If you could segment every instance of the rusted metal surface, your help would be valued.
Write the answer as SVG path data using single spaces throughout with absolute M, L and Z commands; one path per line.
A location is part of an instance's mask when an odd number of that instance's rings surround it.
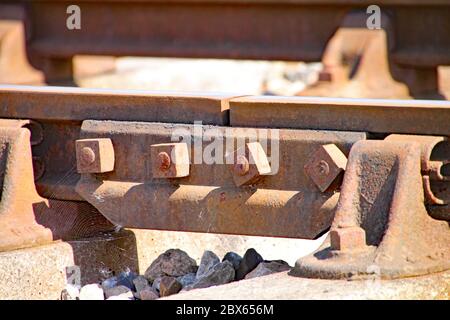
M 308 175 L 322 192 L 328 189 L 345 170 L 347 162 L 347 158 L 337 146 L 333 144 L 327 144 L 319 147 L 304 166 L 305 171 Z
M 196 120 L 201 120 L 203 124 L 227 125 L 229 109 L 228 100 L 237 95 L 227 94 L 200 94 L 190 93 L 131 91 L 109 90 L 96 90 L 72 88 L 46 87 L 9 86 L 5 85 L 0 88 L 0 118 L 34 119 L 42 126 L 45 139 L 38 145 L 33 148 L 33 156 L 38 157 L 45 170 L 36 184 L 39 194 L 47 198 L 62 200 L 84 201 L 74 190 L 79 177 L 76 169 L 77 165 L 75 147 L 75 141 L 80 138 L 80 132 L 81 122 L 86 119 L 158 122 L 170 122 L 192 123 Z
M 28 211 L 11 208 L 4 217 L 20 217 L 17 212 L 26 212 L 39 230 L 37 222 L 48 227 L 46 240 L 76 237 L 86 221 L 96 224 L 84 233 L 91 234 L 117 225 L 134 228 L 306 238 L 313 239 L 331 227 L 330 238 L 318 252 L 298 262 L 293 274 L 311 277 L 334 278 L 365 278 L 377 271 L 383 279 L 421 275 L 450 269 L 450 246 L 449 212 L 450 102 L 417 101 L 286 98 L 154 93 L 126 91 L 120 92 L 54 88 L 0 87 L 0 131 L 31 132 L 31 136 L 21 135 L 20 149 L 27 156 L 22 165 L 31 170 L 33 157 L 41 177 L 35 182 L 29 173 L 26 183 L 13 177 L 11 190 L 30 190 L 31 197 L 19 203 L 30 207 Z M 3 249 L 31 245 L 27 238 L 0 234 L 0 241 L 11 241 Z M 5 177 L 1 204 L 12 202 L 3 196 L 11 194 Z M 46 204 L 36 209 L 32 205 L 35 198 Z M 266 144 L 254 138 L 267 137 Z M 111 223 L 98 217 L 99 212 Z M 209 152 L 213 160 L 205 157 Z
M 272 171 L 270 164 L 264 149 L 259 142 L 248 142 L 242 147 L 230 153 L 228 157 L 232 157 L 231 164 L 233 164 L 230 168 L 232 173 L 233 179 L 236 186 L 251 185 L 255 184 L 265 176 L 278 173 Z M 276 170 L 278 170 L 278 166 Z
M 92 75 L 111 71 L 115 69 L 115 57 L 79 56 L 69 61 L 70 68 L 65 68 L 65 73 L 58 72 L 58 70 L 48 69 L 45 65 L 51 65 L 51 63 L 44 63 L 38 70 L 31 65 L 27 55 L 25 26 L 26 24 L 26 7 L 20 1 L 7 1 L 0 2 L 0 83 L 17 84 L 26 84 L 41 85 L 45 84 L 46 72 L 48 79 L 48 74 L 52 73 L 54 78 L 59 78 L 63 80 L 71 80 L 65 83 L 73 86 L 72 75 L 78 79 Z
M 46 206 L 45 200 L 38 195 L 35 189 L 34 183 L 29 131 L 18 126 L 0 126 L 1 173 L 2 193 L 0 208 L 0 251 L 36 245 L 52 241 L 52 235 L 49 229 L 43 227 L 36 223 L 34 212 L 35 208 L 42 208 Z
M 362 12 L 361 17 L 367 18 L 365 11 L 372 1 L 346 1 L 336 0 L 318 1 L 292 0 L 288 1 L 262 0 L 239 0 L 231 1 L 215 0 L 203 1 L 181 0 L 176 1 L 138 0 L 125 2 L 113 0 L 103 1 L 85 0 L 74 2 L 55 0 L 40 1 L 23 1 L 27 8 L 27 48 L 29 59 L 33 65 L 44 72 L 48 81 L 71 78 L 73 68 L 72 57 L 77 54 L 111 55 L 120 56 L 128 55 L 141 56 L 250 59 L 311 61 L 320 61 L 327 43 L 349 14 L 355 10 Z M 442 98 L 438 91 L 437 65 L 450 65 L 450 44 L 448 33 L 450 26 L 450 6 L 448 1 L 385 0 L 377 3 L 383 12 L 382 27 L 387 32 L 389 63 L 389 70 L 396 80 L 406 83 L 412 96 L 423 98 Z M 66 8 L 72 4 L 78 4 L 82 11 L 82 27 L 79 31 L 66 29 Z M 361 19 L 356 27 L 366 28 L 366 19 Z M 429 37 L 429 30 L 433 30 L 434 37 Z M 382 70 L 387 66 L 381 63 Z
M 161 144 L 155 144 L 151 146 L 151 152 L 152 170 L 153 178 L 180 178 L 189 176 L 190 166 L 189 150 L 186 143 L 163 143 Z
M 115 162 L 114 171 L 100 174 L 82 174 L 76 188 L 80 195 L 116 224 L 129 227 L 170 230 L 310 238 L 314 238 L 329 226 L 338 194 L 333 191 L 321 192 L 301 169 L 311 153 L 323 144 L 334 143 L 347 155 L 353 143 L 366 137 L 363 133 L 280 130 L 279 137 L 269 135 L 266 149 L 268 159 L 273 155 L 272 140 L 277 139 L 279 143 L 280 164 L 278 168 L 271 163 L 272 172 L 250 185 L 235 184 L 233 163 L 227 163 L 225 154 L 218 163 L 196 163 L 191 160 L 196 157 L 193 143 L 190 148 L 191 162 L 188 176 L 168 179 L 155 178 L 154 170 L 161 170 L 153 164 L 155 152 L 151 152 L 150 146 L 171 142 L 172 133 L 187 131 L 194 141 L 201 141 L 204 151 L 217 131 L 223 135 L 223 149 L 229 154 L 236 152 L 239 139 L 252 137 L 252 129 L 245 128 L 205 127 L 196 130 L 192 125 L 105 121 L 87 121 L 83 122 L 80 138 L 85 139 L 110 138 L 114 146 Z M 253 156 L 261 150 L 253 149 Z
M 28 61 L 26 53 L 26 44 L 24 24 L 25 16 L 25 8 L 20 4 L 7 1 L 0 3 L 0 83 L 22 83 L 20 84 L 42 83 L 44 79 L 44 74 L 33 68 Z
M 391 47 L 393 35 L 391 25 L 392 18 L 388 15 L 381 12 L 382 29 L 369 30 L 366 26 L 367 14 L 363 11 L 358 11 L 347 14 L 339 28 L 328 42 L 321 60 L 323 69 L 319 74 L 319 81 L 296 95 L 305 96 L 350 97 L 371 98 L 409 98 L 410 94 L 407 87 L 403 84 L 396 81 L 392 78 L 389 57 L 389 47 L 388 38 L 391 38 Z M 420 87 L 411 95 L 416 97 L 420 96 Z M 434 98 L 441 98 L 436 87 Z
M 0 90 L 0 117 L 35 119 L 50 121 L 82 121 L 87 119 L 98 120 L 174 122 L 179 123 L 192 123 L 197 120 L 201 120 L 204 124 L 227 125 L 229 105 L 227 100 L 240 95 L 234 94 L 204 93 L 176 92 L 166 91 L 157 92 L 133 90 L 123 90 L 89 89 L 61 87 L 42 87 L 1 85 Z
M 1 119 L 0 123 L 1 157 L 1 172 L 2 194 L 0 206 L 0 251 L 8 250 L 39 245 L 60 239 L 71 240 L 95 234 L 101 231 L 108 231 L 114 228 L 97 210 L 88 204 L 83 202 L 61 201 L 43 198 L 37 193 L 35 183 L 36 161 L 32 154 L 32 146 L 38 145 L 43 139 L 38 124 L 28 120 L 11 120 Z
M 101 173 L 113 171 L 114 167 L 114 151 L 112 143 L 110 139 L 84 139 L 76 141 L 77 167 L 77 171 L 80 173 Z
M 72 60 L 75 55 L 93 55 L 219 58 L 285 60 L 302 61 L 323 61 L 327 70 L 321 75 L 341 79 L 337 86 L 324 86 L 338 96 L 356 91 L 373 98 L 382 97 L 386 98 L 403 97 L 407 94 L 405 86 L 395 82 L 392 77 L 408 86 L 410 95 L 417 98 L 446 99 L 439 91 L 437 66 L 450 64 L 450 60 L 447 53 L 450 49 L 447 33 L 449 28 L 450 6 L 444 1 L 422 3 L 414 1 L 385 1 L 378 3 L 382 11 L 382 30 L 368 30 L 366 26 L 367 15 L 365 10 L 371 1 L 358 1 L 346 2 L 337 0 L 325 1 L 222 1 L 218 0 L 204 1 L 137 1 L 125 2 L 113 0 L 104 1 L 82 0 L 75 3 L 62 0 L 30 1 L 23 0 L 17 3 L 3 4 L 0 19 L 14 19 L 14 30 L 10 28 L 11 20 L 6 20 L 2 25 L 12 31 L 3 39 L 0 66 L 3 81 L 9 83 L 28 83 L 42 82 L 44 77 L 47 83 L 73 84 L 73 72 L 81 74 L 92 73 L 92 70 L 103 70 L 98 63 L 90 63 L 80 72 Z M 79 5 L 82 11 L 82 29 L 70 30 L 66 27 L 67 7 L 74 4 Z M 343 69 L 339 58 L 351 59 L 357 66 L 350 75 L 352 81 L 347 84 L 348 70 Z M 302 95 L 320 95 L 324 85 L 305 91 Z M 433 30 L 435 37 L 429 37 L 427 30 Z M 25 57 L 24 41 L 27 41 L 26 53 L 29 63 Z M 37 70 L 31 69 L 29 61 Z M 139 28 L 129 27 L 138 24 Z M 27 34 L 23 35 L 25 27 Z
M 450 209 L 450 173 L 448 165 L 450 161 L 450 143 L 447 137 L 431 136 L 395 135 L 390 135 L 385 139 L 391 141 L 403 141 L 407 142 L 412 141 L 420 144 L 421 152 L 421 168 L 425 200 L 428 211 L 434 218 L 450 221 L 449 217 Z
M 444 101 L 352 99 L 336 98 L 290 97 L 250 96 L 234 99 L 230 103 L 230 125 L 235 126 L 268 127 L 306 129 L 334 130 L 365 131 L 375 133 L 396 133 L 442 135 L 446 136 L 450 134 L 450 112 L 449 103 Z
M 350 153 L 349 160 L 329 238 L 319 250 L 309 256 L 299 259 L 292 274 L 309 277 L 332 278 L 363 278 L 375 275 L 384 278 L 394 278 L 421 275 L 450 269 L 450 229 L 447 221 L 441 221 L 431 218 L 426 209 L 423 188 L 422 170 L 426 168 L 422 160 L 428 158 L 429 154 L 436 144 L 433 137 L 396 136 L 382 141 L 361 141 L 355 144 Z

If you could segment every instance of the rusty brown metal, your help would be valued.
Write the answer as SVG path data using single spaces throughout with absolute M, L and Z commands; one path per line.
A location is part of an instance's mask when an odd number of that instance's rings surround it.
M 1 186 L 0 219 L 0 251 L 16 249 L 44 244 L 58 239 L 71 240 L 95 234 L 99 232 L 111 230 L 115 227 L 99 214 L 97 210 L 88 204 L 68 201 L 64 202 L 41 197 L 36 190 L 34 172 L 36 163 L 32 156 L 31 141 L 38 142 L 39 140 L 33 140 L 33 130 L 29 130 L 27 125 L 34 122 L 27 120 L 11 120 L 1 119 L 0 123 L 1 161 Z
M 357 99 L 335 98 L 289 97 L 258 96 L 249 96 L 230 100 L 230 122 L 231 126 L 268 127 L 303 129 L 362 131 L 385 134 L 398 133 L 448 136 L 450 132 L 450 104 L 444 101 L 408 100 Z
M 45 73 L 47 81 L 70 78 L 73 70 L 72 56 L 79 54 L 127 56 L 139 56 L 256 59 L 275 60 L 320 61 L 329 40 L 353 10 L 359 10 L 363 19 L 355 26 L 366 29 L 366 8 L 374 3 L 368 0 L 355 1 L 329 0 L 325 1 L 303 0 L 236 0 L 232 1 L 214 0 L 180 0 L 176 1 L 142 0 L 123 2 L 115 0 L 100 1 L 86 0 L 71 2 L 60 0 L 24 1 L 27 9 L 27 51 L 31 63 Z M 385 0 L 377 2 L 383 12 L 382 27 L 388 35 L 388 52 L 391 72 L 396 80 L 406 83 L 412 96 L 423 98 L 443 98 L 438 91 L 437 66 L 450 65 L 448 31 L 450 27 L 450 7 L 448 1 L 440 0 L 423 2 L 414 0 Z M 78 30 L 66 29 L 67 7 L 71 4 L 79 5 L 83 13 L 82 28 Z M 429 30 L 433 30 L 434 37 L 429 37 Z M 134 24 L 139 24 L 139 28 L 131 28 Z
M 155 144 L 151 146 L 151 158 L 153 178 L 180 178 L 189 176 L 190 163 L 188 147 L 186 143 L 165 143 L 161 144 Z
M 23 2 L 6 0 L 0 3 L 0 83 L 17 84 L 26 84 L 41 85 L 45 84 L 46 77 L 45 74 L 53 74 L 53 78 L 59 78 L 63 80 L 71 79 L 66 84 L 75 84 L 71 81 L 72 73 L 77 80 L 84 77 L 111 71 L 115 69 L 115 57 L 81 56 L 77 56 L 73 58 L 73 62 L 67 63 L 70 67 L 63 73 L 49 69 L 45 69 L 50 63 L 43 64 L 39 70 L 33 67 L 30 63 L 27 55 L 25 26 L 26 24 L 26 6 Z M 48 80 L 53 80 L 47 76 Z
M 101 173 L 113 171 L 114 167 L 114 149 L 111 140 L 106 138 L 100 139 L 81 139 L 76 141 L 77 169 L 78 173 Z
M 347 163 L 347 159 L 340 149 L 333 144 L 320 146 L 304 166 L 305 171 L 308 175 L 322 192 L 328 189 L 341 174 L 345 170 Z
M 334 212 L 334 206 L 339 193 L 332 191 L 321 192 L 301 169 L 311 154 L 321 145 L 334 143 L 347 155 L 352 144 L 366 137 L 364 133 L 292 130 L 281 130 L 278 137 L 262 129 L 215 127 L 203 126 L 197 130 L 193 125 L 85 120 L 83 124 L 80 137 L 84 139 L 95 138 L 110 138 L 114 146 L 115 167 L 113 172 L 98 174 L 82 174 L 76 188 L 81 197 L 93 205 L 112 222 L 121 226 L 154 229 L 289 237 L 314 238 L 328 228 Z M 195 141 L 201 141 L 202 150 L 206 150 L 218 131 L 223 138 L 224 155 L 219 155 L 221 160 L 213 163 L 195 162 L 195 142 L 190 145 L 191 162 L 189 176 L 172 179 L 160 179 L 153 170 L 160 170 L 159 164 L 153 164 L 150 146 L 169 143 L 176 132 L 184 132 Z M 264 174 L 263 179 L 253 180 L 254 174 L 240 176 L 246 181 L 251 177 L 251 184 L 235 184 L 234 163 L 227 162 L 227 157 L 238 150 L 238 139 L 247 141 L 255 136 L 267 136 L 267 146 L 263 149 L 265 156 L 261 157 L 261 149 L 252 147 L 262 145 L 249 143 L 251 151 L 246 155 L 250 167 L 264 160 L 270 159 L 270 176 L 263 165 L 258 173 Z M 280 165 L 276 167 L 274 146 L 275 142 L 279 143 Z M 155 150 L 154 155 L 158 152 L 168 150 Z
M 317 82 L 298 93 L 299 96 L 355 97 L 364 98 L 387 98 L 394 99 L 410 97 L 407 86 L 392 79 L 389 57 L 389 47 L 388 38 L 390 38 L 392 47 L 392 17 L 381 11 L 382 29 L 369 30 L 366 25 L 367 13 L 363 11 L 351 11 L 344 19 L 338 30 L 328 42 L 321 61 L 323 68 L 319 74 L 319 78 Z M 420 93 L 417 87 L 413 95 L 418 96 Z M 435 94 L 439 93 L 436 87 Z
M 334 229 L 330 231 L 330 246 L 332 250 L 337 250 L 342 252 L 347 251 L 357 251 L 366 247 L 366 239 L 365 230 L 360 227 L 353 226 L 349 227 L 346 227 Z
M 15 3 L 8 1 L 3 1 L 0 5 L 0 83 L 40 84 L 44 82 L 44 73 L 33 68 L 28 61 L 26 53 L 26 45 L 24 21 L 25 19 L 25 8 L 19 3 Z
M 421 168 L 425 200 L 428 211 L 434 218 L 450 221 L 449 217 L 450 207 L 450 178 L 445 166 L 450 160 L 450 143 L 447 137 L 431 136 L 397 135 L 395 134 L 387 137 L 386 140 L 393 141 L 412 141 L 420 144 L 421 152 Z
M 36 245 L 50 242 L 52 239 L 52 234 L 50 230 L 36 223 L 34 212 L 35 208 L 46 204 L 45 200 L 38 195 L 35 189 L 34 183 L 29 131 L 20 127 L 8 126 L 0 126 L 0 147 L 2 196 L 0 206 L 0 251 L 13 249 Z
M 225 125 L 229 124 L 229 100 L 237 95 L 229 94 L 202 94 L 190 93 L 106 90 L 97 90 L 74 88 L 11 86 L 4 85 L 0 89 L 0 118 L 34 119 L 41 125 L 45 139 L 38 145 L 33 147 L 33 156 L 39 157 L 41 164 L 45 167 L 45 171 L 37 182 L 37 190 L 43 197 L 61 200 L 84 201 L 74 190 L 80 175 L 76 171 L 77 165 L 75 147 L 75 141 L 80 138 L 80 132 L 81 122 L 86 119 L 153 122 L 184 123 L 192 123 L 197 120 L 201 120 L 203 124 Z
M 135 121 L 183 123 L 192 123 L 197 120 L 201 120 L 205 124 L 228 125 L 229 100 L 240 95 L 235 94 L 205 93 L 161 91 L 89 89 L 81 88 L 24 86 L 0 85 L 0 118 L 36 119 L 50 121 L 82 121 L 87 119 L 100 120 Z
M 229 162 L 235 165 L 230 167 L 232 173 L 234 182 L 238 187 L 244 185 L 254 184 L 264 176 L 272 174 L 271 168 L 264 149 L 259 142 L 248 142 L 242 147 L 233 152 L 228 156 L 233 159 Z
M 15 144 L 24 158 L 14 162 L 14 170 L 5 170 L 1 205 L 8 204 L 4 219 L 16 219 L 17 212 L 27 212 L 31 224 L 35 224 L 38 230 L 48 226 L 45 242 L 59 237 L 63 239 L 77 236 L 85 221 L 94 222 L 95 227 L 87 228 L 86 235 L 116 225 L 136 228 L 289 237 L 313 239 L 331 227 L 330 238 L 318 252 L 299 261 L 293 274 L 311 277 L 338 278 L 365 278 L 377 267 L 382 278 L 398 278 L 448 270 L 450 258 L 448 215 L 450 145 L 448 141 L 450 117 L 450 102 L 303 98 L 245 97 L 222 95 L 175 94 L 126 91 L 122 92 L 51 88 L 5 87 L 0 88 L 0 131 L 10 139 L 22 139 Z M 26 182 L 15 176 L 7 181 L 6 176 L 19 172 L 15 163 L 32 170 L 32 157 L 39 158 L 43 166 L 43 172 L 37 182 L 30 173 Z M 213 154 L 210 143 L 218 141 L 224 152 L 211 162 L 197 160 L 196 147 L 201 146 L 201 157 L 207 151 Z M 0 234 L 0 242 L 5 241 L 4 249 L 32 245 L 34 241 L 21 236 L 14 238 Z M 29 210 L 20 210 L 9 205 L 14 198 Z M 267 143 L 255 142 L 254 137 L 266 137 Z M 337 177 L 345 170 L 342 186 Z M 99 219 L 99 212 L 111 223 Z M 22 200 L 29 189 L 32 196 Z M 34 208 L 34 199 L 43 204 Z M 4 149 L 8 152 L 18 154 L 14 149 Z M 5 156 L 7 168 L 10 158 Z M 20 189 L 26 193 L 15 194 Z
M 450 229 L 447 221 L 440 221 L 432 218 L 426 210 L 422 177 L 424 151 L 433 145 L 433 137 L 390 137 L 383 141 L 361 141 L 355 144 L 351 151 L 329 239 L 314 253 L 298 260 L 292 274 L 299 276 L 327 278 L 364 278 L 373 276 L 375 271 L 380 278 L 394 278 L 421 275 L 450 269 Z

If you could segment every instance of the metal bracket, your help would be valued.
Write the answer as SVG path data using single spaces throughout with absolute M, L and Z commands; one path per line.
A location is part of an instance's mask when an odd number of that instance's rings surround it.
M 13 120 L 6 125 L 0 125 L 0 175 L 1 191 L 0 214 L 0 251 L 9 250 L 46 243 L 52 241 L 52 232 L 48 229 L 38 224 L 35 217 L 35 211 L 46 205 L 46 201 L 37 194 L 34 183 L 32 158 L 30 142 L 30 131 L 22 127 L 23 123 Z M 2 119 L 0 123 L 5 124 L 8 120 Z
M 44 131 L 40 123 L 30 120 L 0 119 L 0 190 L 1 194 L 0 209 L 0 252 L 45 244 L 57 239 L 68 240 L 73 240 L 93 235 L 99 232 L 112 230 L 114 226 L 108 221 L 94 208 L 86 202 L 72 201 L 64 201 L 53 199 L 46 199 L 39 194 L 36 188 L 35 181 L 45 172 L 45 167 L 39 156 L 32 156 L 32 149 L 40 146 L 44 136 Z M 63 183 L 64 177 L 58 181 Z
M 433 156 L 450 158 L 450 153 L 444 155 L 442 150 L 450 150 L 447 144 L 445 148 L 439 143 L 447 140 L 442 137 L 408 136 L 393 135 L 382 141 L 361 141 L 356 143 L 351 150 L 330 235 L 321 248 L 314 253 L 298 260 L 291 275 L 319 278 L 361 278 L 372 277 L 374 273 L 383 278 L 394 278 L 412 276 L 442 271 L 450 269 L 450 230 L 448 221 L 437 220 L 431 217 L 425 206 L 424 186 L 422 174 L 428 174 L 428 163 Z M 449 187 L 447 182 L 446 191 L 441 189 L 441 195 L 448 195 Z

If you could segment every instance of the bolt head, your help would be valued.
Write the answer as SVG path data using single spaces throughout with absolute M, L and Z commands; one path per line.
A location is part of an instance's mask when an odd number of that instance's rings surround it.
M 328 164 L 325 160 L 322 160 L 317 163 L 318 167 L 317 169 L 318 173 L 324 176 L 327 176 L 330 172 L 330 168 Z
M 91 164 L 95 161 L 95 154 L 91 147 L 84 147 L 82 149 L 81 147 L 79 158 L 80 156 L 80 162 L 85 166 L 87 166 Z
M 170 168 L 171 162 L 171 160 L 169 154 L 166 152 L 162 152 L 158 153 L 159 168 L 162 171 L 166 171 Z
M 366 246 L 366 237 L 365 230 L 360 227 L 356 226 L 340 228 L 331 229 L 330 234 L 331 248 L 334 250 L 347 251 L 364 249 Z
M 96 139 L 84 139 L 76 140 L 76 147 L 77 169 L 78 173 L 103 173 L 113 171 L 115 158 L 114 154 L 114 150 L 111 139 L 107 138 L 98 138 Z
M 190 164 L 188 147 L 186 143 L 165 143 L 159 144 L 151 145 L 150 150 L 151 162 L 151 166 L 153 178 L 179 178 L 189 176 Z
M 244 156 L 241 155 L 237 157 L 236 162 L 234 166 L 234 172 L 238 175 L 242 176 L 246 174 L 249 170 L 249 164 L 248 159 Z
M 329 144 L 321 146 L 313 153 L 311 157 L 304 166 L 305 172 L 322 192 L 326 191 L 341 174 L 345 170 L 347 162 L 347 158 L 337 146 L 333 144 Z
M 241 149 L 236 150 L 235 153 L 229 155 L 229 156 L 234 164 L 231 168 L 235 185 L 238 186 L 254 183 L 262 176 L 271 174 L 271 168 L 264 150 L 259 142 L 250 142 L 245 145 L 243 150 Z M 227 159 L 226 163 L 231 163 Z

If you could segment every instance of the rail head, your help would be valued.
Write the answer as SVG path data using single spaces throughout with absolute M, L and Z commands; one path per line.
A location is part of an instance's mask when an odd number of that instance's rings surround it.
M 450 102 L 429 100 L 395 100 L 295 97 L 253 96 L 233 93 L 206 93 L 162 91 L 90 89 L 76 88 L 16 86 L 2 85 L 0 89 L 0 117 L 21 119 L 83 121 L 88 119 L 97 120 L 192 123 L 199 120 L 204 124 L 249 127 L 265 127 L 280 128 L 361 131 L 385 134 L 395 133 L 439 135 L 450 135 Z

